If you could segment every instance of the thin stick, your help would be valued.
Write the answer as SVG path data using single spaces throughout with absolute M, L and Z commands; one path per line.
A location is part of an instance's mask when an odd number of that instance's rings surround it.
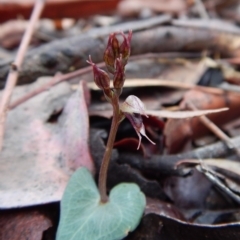
M 22 97 L 18 99 L 11 104 L 10 103 L 9 109 L 13 109 L 24 102 L 37 95 L 49 89 L 53 86 L 58 84 L 62 82 L 73 78 L 89 72 L 92 71 L 92 67 L 90 66 L 91 67 L 86 67 L 82 69 L 62 75 L 55 75 L 49 82 L 38 88 L 28 93 Z M 101 64 L 97 64 L 98 67 L 101 67 L 105 65 L 102 62 Z
M 0 104 L 0 151 L 2 148 L 4 133 L 5 123 L 7 115 L 8 108 L 12 93 L 13 90 L 17 82 L 19 70 L 22 64 L 24 58 L 25 52 L 26 52 L 32 36 L 35 28 L 36 23 L 38 20 L 40 16 L 44 6 L 45 1 L 43 0 L 37 0 L 35 3 L 34 8 L 32 14 L 30 18 L 29 24 L 25 32 L 23 37 L 18 51 L 16 56 L 15 61 L 11 66 L 11 68 L 7 78 L 7 82 L 4 90 Z

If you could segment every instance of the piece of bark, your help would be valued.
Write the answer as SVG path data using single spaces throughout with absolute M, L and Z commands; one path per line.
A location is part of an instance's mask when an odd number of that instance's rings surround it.
M 54 41 L 32 50 L 27 55 L 25 61 L 20 71 L 19 80 L 19 84 L 22 84 L 34 81 L 38 77 L 44 75 L 53 75 L 57 72 L 67 72 L 87 66 L 86 59 L 92 54 L 93 62 L 102 62 L 103 53 L 107 42 L 106 30 L 103 35 L 96 35 L 93 37 L 90 33 L 82 35 Z M 223 32 L 206 29 L 196 29 L 180 27 L 165 26 L 137 32 L 133 34 L 132 45 L 132 55 L 154 52 L 165 52 L 188 51 L 192 51 L 197 52 L 205 50 L 218 53 L 224 56 L 238 56 L 240 48 L 240 36 Z M 10 59 L 0 64 L 0 87 L 3 87 L 12 59 Z
M 117 5 L 120 0 L 105 0 L 97 1 L 99 0 L 91 1 L 67 0 L 47 0 L 45 9 L 43 12 L 42 17 L 45 18 L 59 19 L 66 18 L 74 18 L 78 19 L 80 17 L 85 17 L 90 16 L 95 14 L 106 13 L 115 10 Z M 20 15 L 25 18 L 29 18 L 34 2 L 34 0 L 26 1 L 10 0 L 12 1 L 5 1 L 2 3 L 0 3 L 0 22 L 3 22 L 12 19 L 16 18 Z

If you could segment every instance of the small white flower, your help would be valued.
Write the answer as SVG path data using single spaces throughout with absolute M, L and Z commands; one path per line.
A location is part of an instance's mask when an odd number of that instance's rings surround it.
M 120 107 L 121 110 L 125 116 L 126 117 L 128 118 L 131 123 L 137 134 L 139 139 L 139 143 L 137 149 L 139 149 L 141 142 L 142 137 L 141 135 L 145 136 L 151 143 L 155 145 L 155 143 L 149 139 L 147 135 L 146 134 L 145 129 L 141 115 L 146 115 L 144 116 L 148 117 L 145 112 L 145 107 L 142 101 L 137 97 L 133 95 L 130 95 Z

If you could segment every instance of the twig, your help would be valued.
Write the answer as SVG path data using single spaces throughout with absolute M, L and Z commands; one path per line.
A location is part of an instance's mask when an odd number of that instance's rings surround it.
M 202 123 L 211 131 L 221 140 L 225 142 L 230 149 L 235 149 L 239 157 L 240 155 L 240 151 L 239 153 L 238 149 L 233 142 L 231 138 L 230 138 L 217 126 L 208 118 L 205 116 L 200 116 L 199 118 Z M 188 101 L 187 103 L 188 107 L 192 110 L 198 110 L 198 109 L 192 102 Z
M 236 194 L 230 189 L 217 177 L 217 173 L 207 167 L 201 166 L 200 167 L 196 169 L 198 169 L 198 171 L 202 172 L 212 183 L 224 193 L 226 194 L 239 204 L 240 204 L 240 196 L 239 196 Z
M 7 115 L 8 106 L 11 98 L 12 92 L 17 82 L 18 76 L 18 72 L 21 66 L 30 41 L 35 28 L 35 25 L 39 18 L 43 9 L 45 2 L 44 0 L 37 0 L 35 3 L 34 8 L 32 14 L 30 18 L 29 24 L 25 32 L 22 40 L 17 54 L 14 62 L 11 66 L 11 69 L 8 75 L 6 84 L 2 97 L 0 104 L 0 151 L 2 148 L 4 133 L 5 123 Z
M 49 89 L 53 86 L 58 84 L 62 82 L 73 78 L 89 72 L 93 70 L 92 69 L 91 67 L 86 67 L 70 73 L 69 73 L 62 75 L 57 74 L 57 75 L 52 78 L 51 81 L 50 81 L 44 85 L 28 93 L 22 97 L 18 99 L 11 104 L 10 103 L 9 109 L 13 109 L 19 105 L 23 103 L 33 97 Z M 96 65 L 99 67 L 103 67 L 104 65 L 104 63 L 101 63 Z
M 148 160 L 139 154 L 124 153 L 120 153 L 118 160 L 119 163 L 124 164 L 128 164 L 133 167 L 143 171 L 149 172 L 153 172 L 157 174 L 165 176 L 166 175 L 182 175 L 176 168 L 176 163 L 181 160 L 188 159 L 199 159 L 199 158 L 203 159 L 211 157 L 212 158 L 216 158 L 225 157 L 229 155 L 234 153 L 231 148 L 230 150 L 224 142 L 219 142 L 213 144 L 202 147 L 192 151 L 181 154 L 167 155 L 163 156 L 159 155 L 155 155 L 151 156 Z M 231 139 L 235 147 L 240 148 L 240 136 Z

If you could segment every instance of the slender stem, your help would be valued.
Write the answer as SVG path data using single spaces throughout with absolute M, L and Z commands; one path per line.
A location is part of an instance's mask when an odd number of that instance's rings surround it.
M 102 203 L 106 203 L 108 200 L 106 184 L 107 176 L 107 172 L 110 160 L 113 147 L 116 135 L 120 121 L 119 116 L 119 105 L 118 98 L 116 95 L 113 104 L 113 115 L 111 127 L 108 140 L 107 143 L 106 149 L 104 154 L 100 170 L 99 176 L 99 180 L 98 185 Z

